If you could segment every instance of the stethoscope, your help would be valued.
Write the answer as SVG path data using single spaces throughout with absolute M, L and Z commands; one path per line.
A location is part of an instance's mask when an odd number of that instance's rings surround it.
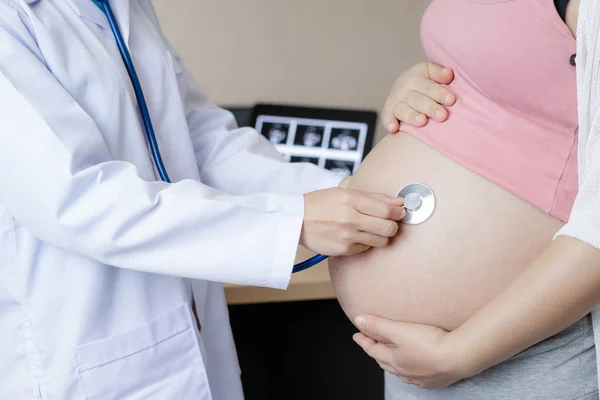
M 106 15 L 120 53 L 132 84 L 142 119 L 144 130 L 150 147 L 152 158 L 161 180 L 167 183 L 171 183 L 160 152 L 149 111 L 141 84 L 128 48 L 118 26 L 116 19 L 108 0 L 92 0 Z M 432 215 L 435 208 L 435 197 L 433 191 L 427 186 L 421 183 L 411 183 L 400 190 L 396 197 L 404 197 L 404 206 L 407 212 L 402 222 L 409 225 L 419 224 L 427 220 Z M 312 267 L 327 259 L 329 257 L 319 254 L 293 266 L 293 273 L 300 272 Z

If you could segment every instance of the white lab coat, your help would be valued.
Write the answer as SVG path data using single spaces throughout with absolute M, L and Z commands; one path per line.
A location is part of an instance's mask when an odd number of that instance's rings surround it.
M 271 145 L 252 129 L 236 129 L 231 115 L 211 104 L 162 35 L 150 0 L 110 0 L 141 78 L 166 166 L 174 184 L 159 183 L 148 149 L 130 82 L 103 13 L 89 0 L 0 0 L 0 399 L 169 399 L 232 400 L 242 399 L 238 367 L 222 285 L 210 281 L 285 288 L 289 279 L 303 218 L 303 192 L 337 185 L 342 178 L 312 166 L 285 163 Z M 192 294 L 190 278 L 197 279 L 193 290 L 202 329 L 199 336 L 191 310 Z

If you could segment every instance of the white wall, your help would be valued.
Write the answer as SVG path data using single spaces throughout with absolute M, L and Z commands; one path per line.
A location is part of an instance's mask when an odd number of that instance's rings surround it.
M 425 0 L 154 0 L 165 32 L 182 55 L 188 66 L 214 101 L 226 105 L 250 105 L 257 101 L 278 102 L 340 107 L 366 108 L 380 110 L 391 85 L 399 73 L 424 58 L 419 39 L 420 19 L 429 2 Z

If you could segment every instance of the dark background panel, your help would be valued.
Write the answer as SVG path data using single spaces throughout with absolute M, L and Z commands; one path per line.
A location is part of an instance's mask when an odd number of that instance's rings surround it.
M 242 378 L 246 400 L 383 400 L 383 373 L 376 363 L 367 356 L 351 339 L 356 330 L 344 314 L 336 300 L 230 306 L 230 316 L 242 371 Z

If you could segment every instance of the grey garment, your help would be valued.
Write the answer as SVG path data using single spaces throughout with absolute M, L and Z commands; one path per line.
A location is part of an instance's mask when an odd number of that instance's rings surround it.
M 432 390 L 425 390 L 412 385 L 407 385 L 391 374 L 386 373 L 385 381 L 386 387 L 385 400 L 598 400 L 598 382 L 593 330 L 591 316 L 588 315 L 570 327 L 556 335 L 526 350 L 505 362 L 493 367 L 474 377 L 463 380 L 447 388 Z

